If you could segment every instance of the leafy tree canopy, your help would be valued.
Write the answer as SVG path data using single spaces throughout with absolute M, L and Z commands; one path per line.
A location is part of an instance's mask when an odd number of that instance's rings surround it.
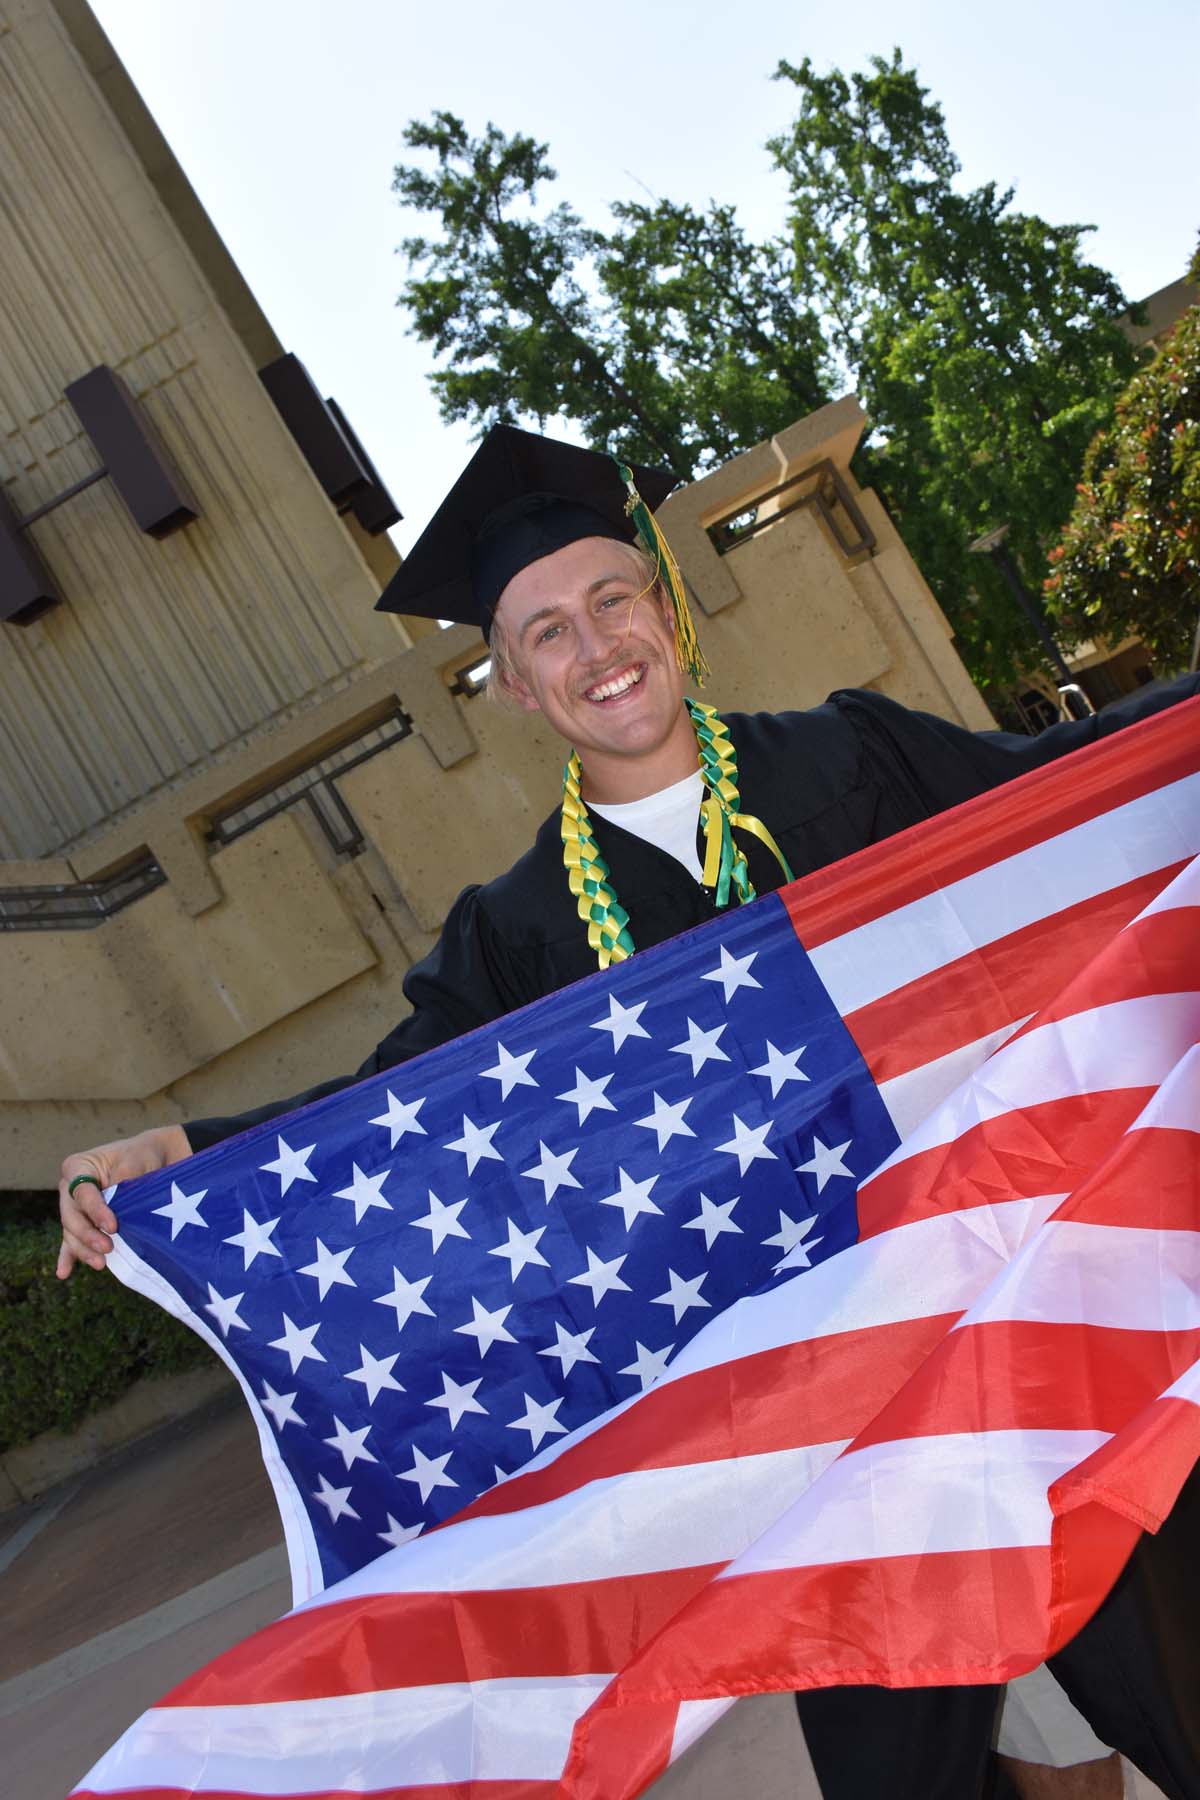
M 1112 426 L 1096 435 L 1086 455 L 1075 504 L 1060 543 L 1049 553 L 1053 571 L 1044 582 L 1050 610 L 1080 634 L 1101 629 L 1112 638 L 1134 633 L 1147 643 L 1164 669 L 1185 665 L 1200 611 L 1200 305 L 1194 305 L 1178 320 L 1152 363 L 1136 374 L 1117 401 Z M 1200 249 L 1188 270 L 1191 281 L 1200 283 Z
M 546 146 L 489 125 L 477 139 L 449 112 L 409 124 L 404 143 L 427 160 L 396 168 L 393 190 L 405 204 L 439 219 L 440 235 L 406 240 L 409 275 L 399 300 L 441 363 L 432 377 L 444 417 L 486 427 L 498 421 L 574 419 L 588 442 L 671 467 L 682 479 L 703 471 L 815 409 L 841 386 L 857 386 L 874 429 L 863 472 L 880 489 L 952 624 L 976 680 L 1002 680 L 1039 650 L 987 559 L 968 554 L 973 538 L 1003 522 L 1030 587 L 1040 587 L 1046 555 L 1070 509 L 1083 452 L 1133 369 L 1136 355 L 1115 321 L 1125 302 L 1113 279 L 1082 256 L 1083 226 L 1058 226 L 1012 209 L 1013 194 L 991 184 L 963 193 L 941 111 L 897 53 L 849 76 L 781 61 L 776 77 L 796 89 L 795 121 L 767 146 L 788 187 L 779 236 L 753 242 L 730 207 L 713 201 L 703 210 L 669 200 L 614 204 L 608 231 L 588 226 L 570 205 L 542 206 L 540 192 L 556 180 Z
M 399 166 L 392 187 L 404 204 L 441 217 L 440 239 L 410 238 L 402 246 L 412 271 L 399 297 L 419 335 L 445 363 L 431 377 L 444 419 L 469 421 L 483 431 L 494 423 L 566 417 L 580 425 L 590 443 L 618 449 L 634 460 L 664 464 L 685 480 L 828 400 L 828 363 L 818 321 L 796 298 L 797 279 L 785 244 L 749 242 L 730 208 L 713 205 L 704 213 L 671 202 L 613 207 L 616 229 L 607 236 L 586 226 L 566 203 L 538 213 L 538 189 L 556 180 L 546 146 L 519 134 L 508 138 L 492 124 L 476 139 L 454 115 L 439 111 L 430 121 L 409 123 L 404 143 L 434 155 L 435 167 Z
M 867 471 L 881 488 L 915 558 L 958 631 L 962 652 L 977 679 L 1002 679 L 1036 655 L 1027 627 L 985 559 L 969 555 L 969 543 L 989 529 L 1008 522 L 1010 547 L 1030 584 L 1036 587 L 1045 568 L 1044 553 L 1070 508 L 1084 449 L 1134 365 L 1136 354 L 1116 321 L 1125 301 L 1114 279 L 1082 257 L 1080 225 L 1057 226 L 1012 209 L 1013 194 L 991 183 L 966 193 L 953 186 L 958 169 L 941 113 L 896 52 L 889 62 L 875 57 L 866 73 L 818 75 L 811 63 L 780 64 L 776 75 L 796 87 L 800 105 L 795 122 L 768 146 L 788 179 L 794 256 L 812 272 L 815 299 L 837 353 L 852 373 L 876 435 Z

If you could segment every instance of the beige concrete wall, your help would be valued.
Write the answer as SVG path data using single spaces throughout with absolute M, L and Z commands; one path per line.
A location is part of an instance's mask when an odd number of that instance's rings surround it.
M 55 862 L 0 865 L 0 894 L 33 880 L 99 877 L 147 848 L 169 877 L 164 886 L 91 931 L 0 932 L 0 1187 L 44 1184 L 65 1150 L 124 1134 L 150 1122 L 238 1109 L 356 1067 L 401 1014 L 403 972 L 431 946 L 449 905 L 463 884 L 499 873 L 523 850 L 559 795 L 563 747 L 541 721 L 450 691 L 457 672 L 484 652 L 472 631 L 433 633 L 96 832 L 86 846 Z M 856 487 L 847 466 L 864 421 L 855 401 L 846 399 L 671 498 L 662 515 L 698 603 L 698 631 L 715 673 L 707 697 L 727 709 L 806 707 L 837 686 L 867 685 L 975 727 L 991 721 L 954 652 L 946 623 L 877 500 Z M 399 707 L 413 723 L 412 733 L 336 779 L 337 790 L 366 839 L 361 855 L 340 858 L 302 810 L 287 811 L 216 852 L 205 840 L 209 820 L 375 726 Z M 719 556 L 704 527 L 832 460 L 876 542 L 848 556 L 811 506 L 780 513 L 764 531 Z M 787 505 L 788 490 L 763 510 Z
M 0 484 L 17 515 L 28 514 L 98 467 L 99 459 L 63 395 L 66 385 L 102 362 L 122 374 L 199 503 L 200 519 L 160 543 L 138 532 L 110 481 L 102 481 L 30 526 L 29 537 L 58 581 L 65 602 L 28 628 L 0 626 L 0 858 L 33 858 L 85 844 L 113 820 L 343 686 L 411 641 L 398 623 L 371 610 L 394 551 L 379 545 L 373 573 L 359 543 L 333 511 L 257 379 L 256 367 L 280 348 L 86 7 L 73 0 L 0 0 Z

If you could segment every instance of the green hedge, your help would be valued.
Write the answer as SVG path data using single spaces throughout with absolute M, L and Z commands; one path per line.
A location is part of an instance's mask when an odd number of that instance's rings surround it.
M 211 1352 L 191 1331 L 110 1275 L 79 1266 L 69 1281 L 59 1282 L 53 1273 L 60 1236 L 56 1219 L 33 1224 L 15 1218 L 0 1235 L 0 1452 L 24 1442 L 51 1428 L 70 1429 L 88 1414 L 116 1400 L 140 1375 L 175 1372 L 207 1360 Z

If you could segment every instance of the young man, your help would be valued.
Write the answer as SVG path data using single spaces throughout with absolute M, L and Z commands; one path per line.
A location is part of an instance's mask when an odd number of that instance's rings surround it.
M 572 748 L 561 810 L 544 823 L 531 849 L 505 874 L 458 897 L 433 953 L 409 973 L 404 990 L 413 1007 L 357 1073 L 245 1115 L 165 1127 L 65 1158 L 62 1170 L 63 1276 L 78 1258 L 100 1267 L 116 1223 L 100 1189 L 169 1163 L 355 1079 L 390 1067 L 639 950 L 994 786 L 1125 723 L 1121 712 L 1058 726 L 1035 740 L 968 732 L 868 692 L 839 694 L 810 712 L 727 716 L 684 697 L 688 678 L 702 668 L 677 570 L 643 505 L 633 511 L 644 545 L 635 549 L 623 490 L 609 459 L 500 426 L 488 437 L 380 602 L 381 608 L 479 623 L 492 644 L 495 680 L 516 706 L 543 714 Z M 998 1693 L 987 1687 L 896 1692 L 863 1688 L 800 1696 L 798 1704 L 826 1800 L 886 1794 L 898 1800 L 966 1800 L 981 1790 Z M 1134 1617 L 1144 1598 L 1136 1574 L 1057 1664 L 1100 1736 L 1127 1749 L 1160 1780 L 1187 1766 L 1196 1783 L 1173 1791 L 1200 1795 L 1200 1754 L 1167 1698 L 1132 1720 L 1126 1697 L 1146 1632 Z M 661 499 L 671 481 L 638 470 L 646 499 Z M 1196 679 L 1157 705 L 1196 690 Z

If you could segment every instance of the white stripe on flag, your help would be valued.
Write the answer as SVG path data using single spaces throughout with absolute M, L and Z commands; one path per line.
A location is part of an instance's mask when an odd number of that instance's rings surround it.
M 879 1084 L 879 1093 L 901 1139 L 905 1138 L 965 1080 L 1027 1023 L 1031 1015 L 1026 1015 L 1001 1026 L 977 1039 Z
M 1163 1392 L 1162 1399 L 1182 1399 L 1200 1406 L 1200 1359 L 1185 1371 L 1167 1388 Z
M 1200 1133 L 1200 1044 L 1190 1050 L 1160 1089 L 1151 1098 L 1131 1129 L 1157 1128 Z
M 917 1125 L 875 1173 L 897 1166 L 922 1151 L 953 1142 L 976 1124 L 1046 1102 L 1106 1091 L 1155 1087 L 1164 1082 L 1200 1036 L 1200 993 L 1190 992 L 1133 997 L 1098 1007 L 1037 1027 L 996 1051 L 981 1068 Z
M 324 1578 L 311 1519 L 258 1396 L 223 1338 L 213 1330 L 207 1321 L 189 1308 L 180 1294 L 117 1233 L 106 1266 L 123 1284 L 146 1296 L 168 1313 L 182 1321 L 210 1347 L 236 1378 L 256 1427 L 266 1474 L 271 1482 L 284 1533 L 292 1585 L 292 1606 L 299 1605 L 324 1587 Z
M 1054 1212 L 1065 1196 L 1053 1194 L 928 1216 L 859 1243 L 805 1272 L 799 1285 L 786 1283 L 734 1303 L 686 1346 L 660 1379 L 660 1386 L 702 1369 L 796 1342 L 961 1311 L 1005 1268 L 1025 1240 Z
M 1036 1243 L 1020 1255 L 960 1322 L 960 1327 L 1010 1319 L 1139 1331 L 1182 1331 L 1200 1328 L 1200 1233 L 1184 1230 L 1161 1231 L 1144 1227 L 1097 1224 L 1067 1219 L 1048 1222 Z
M 733 1458 L 634 1471 L 598 1479 L 531 1509 L 460 1520 L 400 1547 L 346 1578 L 333 1591 L 337 1602 L 373 1593 L 476 1592 L 604 1579 L 614 1573 L 613 1543 L 624 1543 L 620 1574 L 637 1575 L 726 1561 L 740 1554 L 783 1505 L 805 1491 L 846 1446 L 846 1440 Z M 328 1598 L 318 1595 L 303 1610 L 316 1611 Z
M 1060 1476 L 1108 1441 L 1108 1434 L 1094 1431 L 1002 1430 L 980 1434 L 956 1433 L 865 1446 L 841 1456 L 815 1489 L 768 1529 L 726 1574 L 735 1575 L 845 1562 L 859 1553 L 871 1559 L 1049 1544 L 1052 1518 L 1046 1491 Z
M 853 929 L 809 952 L 813 964 L 841 1013 L 852 1012 L 976 949 L 1122 884 L 1200 852 L 1200 773 L 1191 775 L 1039 843 Z
M 605 1687 L 610 1675 L 500 1679 L 379 1691 L 320 1699 L 235 1706 L 165 1708 L 149 1711 L 90 1772 L 90 1786 L 101 1792 L 143 1788 L 245 1792 L 266 1796 L 366 1793 L 395 1786 L 399 1769 L 404 1785 L 479 1780 L 553 1780 L 563 1769 L 575 1721 Z

